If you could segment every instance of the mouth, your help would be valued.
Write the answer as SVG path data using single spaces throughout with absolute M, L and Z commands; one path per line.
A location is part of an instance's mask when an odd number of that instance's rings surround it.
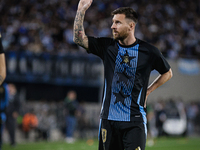
M 117 31 L 113 31 L 113 35 L 114 33 L 115 35 L 119 33 Z

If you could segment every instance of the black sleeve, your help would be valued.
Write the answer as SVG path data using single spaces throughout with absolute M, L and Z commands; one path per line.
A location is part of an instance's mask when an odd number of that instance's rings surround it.
M 3 47 L 2 44 L 1 33 L 0 34 L 0 54 L 3 53 L 4 53 Z
M 3 46 L 2 45 L 1 36 L 0 39 L 0 54 L 3 53 L 4 53 Z
M 91 53 L 98 56 L 103 60 L 104 60 L 104 55 L 107 49 L 107 48 L 113 40 L 114 39 L 108 38 L 97 38 L 88 36 L 88 40 L 89 48 L 87 52 L 90 53 Z
M 153 68 L 151 68 L 156 70 L 161 74 L 163 74 L 169 71 L 170 67 L 170 66 L 160 51 L 156 48 L 154 48 L 153 53 L 153 66 L 152 64 Z

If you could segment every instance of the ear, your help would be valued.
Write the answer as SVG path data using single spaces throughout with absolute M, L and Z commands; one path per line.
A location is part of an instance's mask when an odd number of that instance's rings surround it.
M 135 28 L 135 24 L 132 20 L 129 24 L 130 30 L 134 30 Z

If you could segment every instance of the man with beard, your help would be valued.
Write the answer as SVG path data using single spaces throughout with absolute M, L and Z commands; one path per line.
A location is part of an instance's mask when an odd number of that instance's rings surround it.
M 149 94 L 166 82 L 172 77 L 172 72 L 170 67 L 164 57 L 157 48 L 135 37 L 134 32 L 138 19 L 138 15 L 132 8 L 126 7 L 118 8 L 112 12 L 112 24 L 111 28 L 113 32 L 113 38 L 102 37 L 98 38 L 87 36 L 85 34 L 83 24 L 84 16 L 86 11 L 90 6 L 93 0 L 80 0 L 79 3 L 77 12 L 74 23 L 74 42 L 86 49 L 88 53 L 94 54 L 98 56 L 103 60 L 104 66 L 104 74 L 105 78 L 103 98 L 101 114 L 99 141 L 99 150 L 144 150 L 145 148 L 147 130 L 146 123 L 146 101 Z M 152 70 L 156 69 L 160 74 L 153 83 L 148 86 L 149 77 Z

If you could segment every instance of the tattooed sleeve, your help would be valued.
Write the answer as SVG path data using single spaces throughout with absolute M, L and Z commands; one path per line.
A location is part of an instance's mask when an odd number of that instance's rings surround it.
M 85 13 L 80 11 L 77 11 L 77 12 L 74 23 L 74 42 L 80 46 L 81 46 L 86 49 L 88 49 L 88 39 L 86 35 L 85 34 L 84 28 L 83 26 L 83 22 Z

